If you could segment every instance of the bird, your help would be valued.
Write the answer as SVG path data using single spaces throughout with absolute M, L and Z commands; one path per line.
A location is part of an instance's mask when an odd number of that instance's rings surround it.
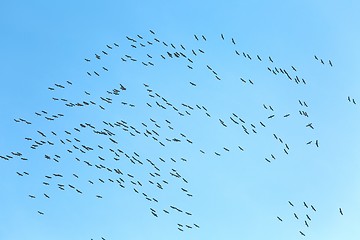
M 121 90 L 124 90 L 125 92 L 126 88 L 121 84 L 120 85 Z
M 342 216 L 343 214 L 343 212 L 341 208 L 339 208 L 339 211 Z
M 316 212 L 316 210 L 313 206 L 312 204 L 311 206 L 312 210 Z

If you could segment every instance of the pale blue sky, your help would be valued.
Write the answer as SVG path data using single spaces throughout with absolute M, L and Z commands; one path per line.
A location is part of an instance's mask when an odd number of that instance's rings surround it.
M 0 239 L 75 239 L 226 239 L 360 239 L 359 154 L 360 119 L 359 70 L 359 4 L 355 1 L 252 1 L 204 2 L 134 1 L 123 3 L 116 1 L 66 1 L 49 3 L 45 1 L 2 1 L 0 5 L 1 46 L 0 105 L 2 109 L 0 129 L 0 156 L 1 190 Z M 90 125 L 97 131 L 111 131 L 115 136 L 96 135 Z M 91 105 L 80 107 L 66 107 L 66 103 L 84 103 Z M 308 117 L 300 115 L 298 111 L 307 111 Z M 280 72 L 285 69 L 292 80 Z M 125 126 L 113 124 L 122 120 Z M 114 88 L 120 91 L 118 95 L 113 94 Z M 22 156 L 16 156 L 11 153 L 21 152 Z M 80 145 L 93 148 L 88 151 Z M 295 84 L 296 75 L 301 83 Z M 123 175 L 114 172 L 119 168 Z M 126 36 L 137 41 L 132 43 Z M 104 102 L 111 97 L 112 103 Z M 120 84 L 127 88 L 120 90 Z M 27 124 L 18 118 L 31 122 Z

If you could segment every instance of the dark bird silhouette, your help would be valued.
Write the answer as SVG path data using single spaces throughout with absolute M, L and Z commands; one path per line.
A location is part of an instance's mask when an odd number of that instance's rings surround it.
M 339 208 L 339 211 L 342 216 L 343 214 L 343 212 L 341 208 Z
M 124 90 L 125 92 L 126 88 L 121 84 L 120 85 L 121 90 Z
M 312 204 L 311 206 L 312 210 L 316 212 L 316 210 L 313 206 Z

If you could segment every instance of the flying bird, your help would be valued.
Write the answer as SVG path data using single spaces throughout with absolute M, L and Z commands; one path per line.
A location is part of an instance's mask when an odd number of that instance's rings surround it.
M 311 206 L 312 210 L 316 212 L 316 210 L 313 206 L 312 204 Z

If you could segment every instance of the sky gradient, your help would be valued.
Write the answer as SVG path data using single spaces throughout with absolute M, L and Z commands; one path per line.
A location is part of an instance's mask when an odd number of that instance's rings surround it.
M 2 109 L 0 129 L 1 212 L 0 217 L 0 239 L 144 239 L 339 239 L 359 239 L 360 206 L 359 183 L 360 130 L 359 61 L 359 4 L 355 1 L 253 1 L 203 2 L 136 1 L 121 3 L 117 1 L 85 2 L 3 1 L 0 5 L 1 46 L 0 105 Z

